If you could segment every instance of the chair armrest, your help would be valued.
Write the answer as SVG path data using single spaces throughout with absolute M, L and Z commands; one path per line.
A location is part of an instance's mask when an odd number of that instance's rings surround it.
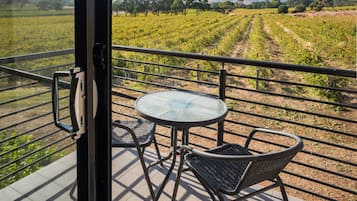
M 133 141 L 136 147 L 139 148 L 140 146 L 139 142 L 135 133 L 130 127 L 123 125 L 117 122 L 113 121 L 112 124 L 112 126 L 114 126 L 125 130 L 129 132 L 133 139 Z
M 183 146 L 179 146 L 179 149 L 182 149 L 199 156 L 207 158 L 222 160 L 239 161 L 243 161 L 247 162 L 256 160 L 256 156 L 252 155 L 227 155 L 210 153 L 205 151 L 200 151 L 195 149 L 191 147 L 186 145 L 181 145 Z
M 257 132 L 261 132 L 265 133 L 274 134 L 281 136 L 289 137 L 290 138 L 295 139 L 296 143 L 296 144 L 300 144 L 301 140 L 301 138 L 295 135 L 288 133 L 280 131 L 273 130 L 264 128 L 254 128 L 250 133 L 247 140 L 246 139 L 245 148 L 248 149 L 250 143 L 253 137 Z

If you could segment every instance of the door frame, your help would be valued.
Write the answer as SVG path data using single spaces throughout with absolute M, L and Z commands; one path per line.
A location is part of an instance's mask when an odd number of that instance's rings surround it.
M 111 101 L 111 0 L 75 0 L 75 65 L 85 71 L 86 105 L 86 128 L 87 132 L 77 141 L 77 172 L 78 186 L 77 195 L 79 201 L 111 200 Z M 99 97 L 96 112 L 93 108 L 95 96 Z M 97 94 L 93 93 L 94 86 L 93 81 L 94 79 L 98 89 Z

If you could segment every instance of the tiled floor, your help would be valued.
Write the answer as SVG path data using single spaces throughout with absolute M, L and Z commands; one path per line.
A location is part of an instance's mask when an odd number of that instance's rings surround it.
M 0 201 L 15 200 L 30 200 L 34 201 L 47 200 L 62 200 L 66 201 L 71 200 L 69 192 L 76 177 L 75 154 L 74 152 L 32 174 L 5 188 L 0 190 Z M 142 173 L 142 170 L 137 158 L 135 149 L 113 149 L 113 163 L 112 170 L 113 174 L 112 181 L 112 196 L 113 200 L 133 201 L 140 200 L 150 200 L 148 189 Z M 210 200 L 207 193 L 190 172 L 183 173 L 177 198 L 179 200 L 187 200 L 191 201 L 202 200 Z M 167 169 L 158 166 L 151 168 L 150 175 L 156 188 L 163 178 Z M 251 200 L 281 200 L 280 191 L 274 189 L 250 199 Z M 171 195 L 173 190 L 174 180 L 176 175 L 174 171 L 160 199 L 164 201 L 171 200 Z M 145 157 L 148 162 L 155 160 L 157 154 L 148 148 L 145 153 Z M 290 200 L 297 201 L 297 198 L 290 198 Z M 254 189 L 247 189 L 248 192 Z

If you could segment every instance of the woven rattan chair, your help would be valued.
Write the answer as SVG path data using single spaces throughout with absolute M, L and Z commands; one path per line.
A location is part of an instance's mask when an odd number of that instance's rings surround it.
M 224 200 L 224 194 L 229 195 L 239 195 L 239 191 L 266 180 L 274 181 L 272 185 L 266 187 L 237 199 L 235 200 L 242 200 L 255 195 L 259 193 L 279 186 L 282 194 L 283 200 L 288 200 L 284 185 L 279 175 L 279 174 L 299 151 L 302 149 L 303 145 L 302 141 L 298 136 L 287 133 L 259 128 L 255 128 L 250 134 L 246 142 L 244 147 L 234 144 L 226 144 L 204 152 L 196 150 L 188 146 L 181 146 L 190 153 L 185 155 L 185 162 L 189 168 L 194 174 L 209 193 L 210 197 L 215 201 L 217 196 L 219 200 Z M 267 133 L 291 138 L 295 140 L 295 144 L 294 145 L 277 152 L 262 153 L 253 155 L 248 149 L 250 143 L 253 137 L 258 132 Z
M 149 175 L 148 169 L 154 165 L 146 166 L 144 159 L 144 154 L 145 148 L 149 146 L 153 143 L 155 147 L 158 159 L 161 160 L 160 152 L 155 137 L 155 132 L 156 124 L 147 120 L 137 119 L 138 120 L 125 121 L 121 121 L 117 120 L 112 123 L 112 147 L 128 148 L 132 147 L 137 149 L 140 162 L 142 166 L 144 173 L 145 179 L 147 183 L 153 200 L 155 195 L 154 193 Z M 77 180 L 76 180 L 71 190 L 70 195 L 71 199 L 75 199 L 73 195 L 76 186 Z M 163 166 L 162 162 L 159 163 Z

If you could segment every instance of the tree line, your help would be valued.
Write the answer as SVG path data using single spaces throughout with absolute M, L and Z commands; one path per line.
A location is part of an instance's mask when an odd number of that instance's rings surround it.
M 149 11 L 158 16 L 161 13 L 186 13 L 187 9 L 192 8 L 197 9 L 206 10 L 210 9 L 210 4 L 209 6 L 208 0 L 114 0 L 112 6 L 114 14 L 118 14 L 119 12 L 123 12 L 126 14 L 130 14 L 136 16 L 137 13 L 143 13 L 147 15 Z
M 227 0 L 222 2 L 213 2 L 209 3 L 208 0 L 113 0 L 112 5 L 113 13 L 117 15 L 121 12 L 135 16 L 139 13 L 143 13 L 146 15 L 150 12 L 156 15 L 160 13 L 186 13 L 187 9 L 208 10 L 212 10 L 224 13 L 229 12 L 235 8 L 259 9 L 266 8 L 278 8 L 279 6 L 296 7 L 310 7 L 316 10 L 320 10 L 324 7 L 355 5 L 357 4 L 356 0 L 288 0 L 284 1 L 278 0 L 269 0 L 253 2 L 245 5 L 244 0 L 237 0 L 231 1 Z M 0 7 L 5 8 L 9 6 L 21 8 L 28 4 L 36 5 L 39 10 L 62 10 L 64 6 L 74 6 L 74 0 L 0 0 Z
M 253 2 L 249 4 L 245 4 L 243 0 L 236 0 L 233 2 L 228 0 L 221 2 L 214 2 L 208 3 L 208 0 L 113 0 L 113 13 L 117 15 L 122 12 L 126 15 L 131 14 L 129 15 L 135 16 L 139 13 L 143 13 L 146 15 L 151 12 L 156 15 L 159 15 L 159 13 L 181 13 L 186 14 L 187 9 L 206 10 L 212 10 L 224 13 L 227 13 L 236 8 L 258 9 L 269 8 L 278 8 L 282 6 L 286 7 L 297 8 L 296 11 L 305 11 L 306 7 L 310 7 L 315 10 L 320 10 L 324 7 L 342 6 L 351 5 L 355 5 L 357 4 L 356 0 L 289 0 L 285 1 L 277 0 L 269 0 Z
M 0 0 L 0 8 L 1 8 L 5 9 L 9 7 L 22 9 L 25 5 L 32 5 L 36 6 L 39 10 L 62 10 L 64 6 L 73 6 L 74 4 L 74 0 Z

